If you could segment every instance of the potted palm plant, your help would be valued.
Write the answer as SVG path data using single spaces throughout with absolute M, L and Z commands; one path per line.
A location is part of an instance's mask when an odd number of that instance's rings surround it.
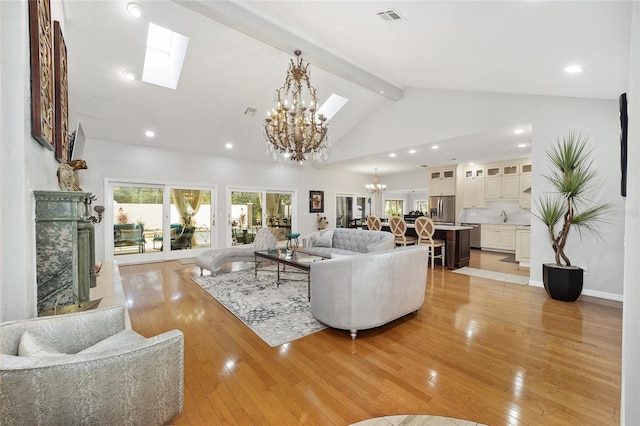
M 575 226 L 578 231 L 582 229 L 598 234 L 597 224 L 603 220 L 612 207 L 610 203 L 597 203 L 589 200 L 588 195 L 597 183 L 597 171 L 591 160 L 591 151 L 588 147 L 588 136 L 573 131 L 557 140 L 555 145 L 546 150 L 546 155 L 552 166 L 549 174 L 544 176 L 554 189 L 554 192 L 544 194 L 538 199 L 537 206 L 538 213 L 533 214 L 546 225 L 555 257 L 555 263 L 543 264 L 543 281 L 546 292 L 553 299 L 565 301 L 574 301 L 581 295 L 584 270 L 572 264 L 565 252 L 565 247 L 571 228 Z

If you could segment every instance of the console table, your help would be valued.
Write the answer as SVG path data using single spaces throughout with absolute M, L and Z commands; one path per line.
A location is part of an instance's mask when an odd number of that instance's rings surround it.
M 53 310 L 56 303 L 60 306 L 89 301 L 90 288 L 96 286 L 94 225 L 91 219 L 89 208 L 92 194 L 83 192 L 61 191 L 34 191 L 35 200 L 37 293 L 37 301 L 38 315 L 42 315 L 45 311 Z

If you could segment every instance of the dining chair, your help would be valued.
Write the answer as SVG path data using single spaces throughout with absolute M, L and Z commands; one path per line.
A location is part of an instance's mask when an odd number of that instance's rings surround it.
M 390 229 L 395 238 L 396 245 L 404 246 L 417 244 L 417 238 L 412 236 L 407 236 L 406 233 L 407 229 L 407 225 L 405 221 L 402 217 L 396 216 L 392 216 L 389 220 Z
M 370 215 L 367 219 L 367 226 L 368 230 L 380 231 L 382 226 L 380 218 L 374 215 Z
M 415 229 L 418 236 L 418 245 L 427 246 L 428 250 L 428 254 L 431 260 L 431 267 L 434 268 L 434 258 L 440 258 L 443 266 L 445 265 L 445 251 L 446 241 L 438 239 L 433 239 L 433 235 L 435 231 L 435 226 L 431 219 L 430 219 L 425 216 L 420 216 L 415 221 Z M 439 255 L 435 256 L 435 249 L 440 247 Z

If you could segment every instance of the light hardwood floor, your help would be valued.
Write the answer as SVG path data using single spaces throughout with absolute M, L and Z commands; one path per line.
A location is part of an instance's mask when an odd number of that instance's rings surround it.
M 400 414 L 429 414 L 466 419 L 490 425 L 619 425 L 622 304 L 583 296 L 575 304 L 550 300 L 542 289 L 455 274 L 438 266 L 428 272 L 425 302 L 421 310 L 379 328 L 360 331 L 354 342 L 347 331 L 327 329 L 275 348 L 270 347 L 190 279 L 199 273 L 198 267 L 171 262 L 119 267 L 133 329 L 148 337 L 176 327 L 185 333 L 185 411 L 172 422 L 177 425 L 258 424 L 290 425 L 301 424 L 346 425 L 370 418 Z M 473 251 L 471 267 L 528 276 L 528 270 L 500 260 L 507 255 Z

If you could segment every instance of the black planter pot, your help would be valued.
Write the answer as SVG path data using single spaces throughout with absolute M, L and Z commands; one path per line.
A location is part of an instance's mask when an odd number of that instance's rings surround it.
M 570 302 L 577 300 L 580 297 L 583 286 L 583 268 L 572 266 L 571 267 L 561 266 L 554 264 L 543 264 L 543 279 L 544 287 L 547 293 L 552 299 Z

